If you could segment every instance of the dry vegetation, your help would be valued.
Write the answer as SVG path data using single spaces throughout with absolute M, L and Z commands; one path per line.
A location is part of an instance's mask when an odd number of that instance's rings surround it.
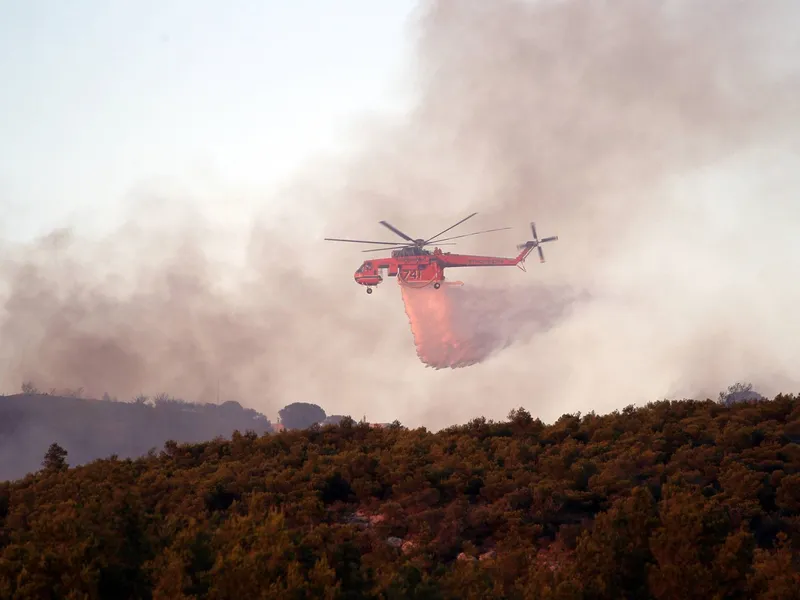
M 396 425 L 375 429 L 347 418 L 339 424 L 260 436 L 252 432 L 199 444 L 167 443 L 161 452 L 137 459 L 105 459 L 72 469 L 58 445 L 51 446 L 40 471 L 0 488 L 0 598 L 529 598 L 786 599 L 798 597 L 798 543 L 800 496 L 800 401 L 795 396 L 779 396 L 770 401 L 730 405 L 709 401 L 663 401 L 602 416 L 566 414 L 548 426 L 520 408 L 502 423 L 479 419 L 435 433 Z

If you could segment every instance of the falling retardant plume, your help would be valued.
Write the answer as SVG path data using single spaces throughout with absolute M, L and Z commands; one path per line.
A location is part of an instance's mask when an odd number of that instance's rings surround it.
M 502 288 L 480 287 L 465 287 L 462 282 L 443 281 L 439 290 L 430 285 L 417 287 L 400 284 L 401 293 L 419 358 L 426 365 L 436 369 L 466 367 L 481 362 L 511 344 L 527 341 L 536 333 L 545 331 L 558 321 L 575 299 L 571 297 L 569 289 L 559 290 L 544 288 L 533 289 L 508 286 Z
M 103 240 L 73 231 L 23 245 L 6 243 L 1 265 L 0 375 L 7 388 L 31 379 L 41 388 L 68 387 L 121 396 L 163 391 L 197 401 L 213 400 L 218 394 L 271 414 L 292 401 L 313 402 L 329 412 L 438 428 L 480 415 L 498 419 L 520 404 L 547 420 L 570 411 L 606 410 L 674 395 L 715 395 L 732 381 L 748 380 L 766 395 L 796 387 L 800 342 L 790 325 L 800 298 L 796 229 L 800 219 L 800 175 L 794 165 L 800 138 L 800 5 L 794 0 L 771 0 L 757 3 L 619 0 L 612 1 L 423 1 L 414 17 L 413 105 L 405 115 L 356 122 L 345 132 L 348 154 L 307 164 L 271 199 L 270 213 L 248 230 L 224 230 L 199 210 L 170 211 L 179 200 L 161 189 L 137 192 L 131 219 Z M 476 210 L 475 230 L 508 226 L 514 229 L 460 240 L 452 252 L 513 257 L 535 220 L 540 236 L 559 235 L 559 241 L 546 247 L 547 263 L 529 260 L 526 274 L 512 268 L 464 269 L 445 273 L 465 286 L 443 286 L 444 305 L 423 294 L 410 304 L 390 279 L 368 297 L 351 276 L 363 259 L 357 246 L 323 241 L 325 236 L 370 239 L 387 232 L 376 223 L 383 218 L 416 238 L 432 234 Z M 425 369 L 424 364 L 469 367 Z
M 411 327 L 419 358 L 427 365 L 436 368 L 455 368 L 468 366 L 479 362 L 488 355 L 486 344 L 478 333 L 469 328 L 466 335 L 457 324 L 455 319 L 451 287 L 458 284 L 444 282 L 438 291 L 431 286 L 420 288 L 412 288 L 400 283 L 404 305 Z

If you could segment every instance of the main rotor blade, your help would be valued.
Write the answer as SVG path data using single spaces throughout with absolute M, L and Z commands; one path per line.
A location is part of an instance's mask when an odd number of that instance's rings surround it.
M 408 245 L 403 245 L 401 246 L 395 246 L 378 248 L 365 250 L 361 251 L 363 252 L 377 252 L 379 251 L 384 252 L 390 250 L 406 248 L 414 246 Z
M 441 235 L 461 224 L 467 220 L 479 213 L 475 212 L 453 225 L 444 230 L 432 237 L 427 239 L 426 243 L 430 242 Z
M 374 241 L 356 240 L 351 239 L 329 238 L 323 238 L 327 241 L 352 242 L 350 243 L 361 243 L 377 245 L 389 245 L 393 246 L 397 245 L 397 242 Z
M 387 247 L 372 249 L 361 251 L 364 252 L 374 252 L 391 250 L 396 249 L 407 248 L 411 248 L 415 245 L 402 245 L 404 246 Z M 444 243 L 443 245 L 457 245 L 454 243 Z
M 491 232 L 511 229 L 511 227 L 505 227 L 503 228 L 499 228 L 474 232 L 469 234 L 465 234 L 442 239 L 431 243 L 436 244 L 443 241 L 457 239 L 470 236 Z
M 381 224 L 389 229 L 404 239 L 408 241 L 414 242 L 414 239 L 410 237 L 393 226 L 385 221 L 380 221 L 380 225 Z

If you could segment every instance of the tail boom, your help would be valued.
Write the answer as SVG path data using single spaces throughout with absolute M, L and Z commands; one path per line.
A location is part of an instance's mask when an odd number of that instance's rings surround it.
M 529 255 L 533 250 L 536 246 L 528 242 L 528 243 L 520 245 L 522 248 L 522 250 L 515 260 L 515 264 L 519 265 L 524 263 Z

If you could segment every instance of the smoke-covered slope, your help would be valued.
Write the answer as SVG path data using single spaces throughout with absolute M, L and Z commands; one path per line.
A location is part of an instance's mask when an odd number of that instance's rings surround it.
M 152 449 L 160 450 L 166 441 L 197 442 L 209 440 L 217 436 L 230 437 L 235 430 L 243 432 L 251 430 L 261 434 L 272 430 L 269 420 L 262 415 L 235 402 L 227 402 L 220 405 L 192 403 L 163 399 L 152 404 L 28 394 L 0 396 L 0 480 L 16 479 L 40 468 L 44 456 L 50 444 L 56 443 L 68 451 L 70 464 L 77 465 L 114 455 L 124 458 L 142 456 Z

